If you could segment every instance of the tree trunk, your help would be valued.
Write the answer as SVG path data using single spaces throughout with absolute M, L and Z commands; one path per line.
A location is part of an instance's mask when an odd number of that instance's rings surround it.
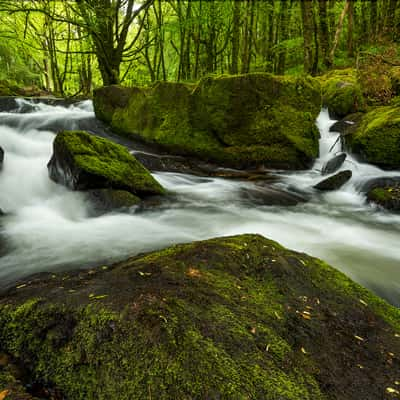
M 314 18 L 313 13 L 313 0 L 305 0 L 301 2 L 301 11 L 302 17 L 303 31 L 304 47 L 303 45 L 304 53 L 304 69 L 305 73 L 312 73 L 312 69 L 314 64 L 313 36 L 314 32 L 313 25 Z
M 278 58 L 276 68 L 276 74 L 283 75 L 285 71 L 286 51 L 286 47 L 282 43 L 288 39 L 288 33 L 290 21 L 290 7 L 289 0 L 281 0 L 280 18 L 279 27 L 279 43 Z
M 326 0 L 319 0 L 318 5 L 319 3 L 319 9 L 320 19 L 319 17 L 320 25 L 320 43 L 324 65 L 329 68 L 330 67 L 329 58 L 329 48 L 330 44 L 329 35 L 329 31 L 327 15 L 327 4 Z
M 329 60 L 331 65 L 333 65 L 334 55 L 337 46 L 339 41 L 340 36 L 343 26 L 344 19 L 347 13 L 349 8 L 349 4 L 351 0 L 346 0 L 346 2 L 343 9 L 339 19 L 338 25 L 336 31 L 335 36 L 329 56 Z
M 348 56 L 351 58 L 355 57 L 354 56 L 354 35 L 353 31 L 354 25 L 354 6 L 355 0 L 351 1 L 349 1 L 348 14 L 348 21 L 347 40 L 347 44 Z
M 233 19 L 233 27 L 231 43 L 232 52 L 232 56 L 230 70 L 230 74 L 237 74 L 238 72 L 239 53 L 240 39 L 240 22 L 241 0 L 234 0 Z

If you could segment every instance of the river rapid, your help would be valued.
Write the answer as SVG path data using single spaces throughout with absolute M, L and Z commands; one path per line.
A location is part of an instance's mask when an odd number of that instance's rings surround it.
M 239 195 L 245 191 L 253 188 L 255 184 L 251 182 L 164 172 L 153 173 L 155 177 L 173 196 L 174 200 L 146 210 L 134 210 L 130 213 L 115 213 L 90 218 L 90 206 L 81 193 L 71 191 L 49 180 L 46 166 L 52 154 L 52 142 L 57 130 L 89 126 L 95 120 L 91 101 L 81 102 L 70 106 L 35 104 L 25 100 L 18 100 L 18 107 L 12 112 L 0 112 L 0 145 L 5 151 L 4 165 L 0 175 L 0 207 L 6 214 L 0 221 L 0 288 L 8 287 L 23 277 L 37 272 L 66 270 L 73 268 L 86 268 L 100 263 L 105 264 L 143 252 L 161 248 L 171 244 L 241 233 L 259 233 L 288 247 L 323 259 L 395 305 L 400 307 L 400 216 L 382 211 L 366 203 L 365 198 L 358 190 L 361 183 L 375 177 L 400 176 L 400 172 L 386 172 L 367 164 L 360 164 L 349 155 L 341 169 L 351 169 L 354 177 L 338 191 L 318 194 L 311 186 L 321 180 L 320 170 L 324 162 L 330 157 L 329 150 L 335 142 L 338 134 L 328 130 L 334 122 L 323 109 L 316 122 L 321 133 L 320 156 L 311 170 L 293 173 L 275 171 L 281 179 L 274 186 L 308 192 L 312 199 L 307 203 L 289 207 L 261 205 Z

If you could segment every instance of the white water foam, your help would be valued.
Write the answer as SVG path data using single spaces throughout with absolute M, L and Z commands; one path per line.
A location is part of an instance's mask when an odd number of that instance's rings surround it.
M 187 174 L 169 173 L 157 173 L 153 175 L 177 198 L 175 202 L 153 210 L 130 214 L 114 213 L 95 218 L 88 218 L 88 205 L 80 193 L 70 191 L 48 179 L 46 164 L 50 158 L 54 133 L 40 128 L 50 124 L 74 129 L 76 121 L 94 117 L 91 102 L 68 107 L 37 104 L 28 114 L 0 113 L 0 144 L 5 150 L 4 168 L 0 175 L 0 206 L 8 215 L 2 218 L 0 228 L 9 248 L 7 253 L 0 260 L 0 287 L 35 272 L 82 267 L 97 263 L 109 262 L 145 251 L 159 248 L 175 243 L 242 233 L 258 233 L 275 240 L 290 248 L 317 256 L 336 266 L 359 282 L 371 288 L 395 304 L 400 305 L 400 216 L 379 211 L 365 203 L 365 197 L 357 191 L 357 184 L 372 177 L 394 175 L 365 164 L 360 164 L 351 157 L 341 168 L 353 170 L 353 179 L 338 191 L 324 194 L 317 193 L 310 187 L 322 179 L 319 170 L 328 156 L 328 151 L 338 136 L 328 131 L 332 123 L 326 110 L 322 111 L 317 121 L 321 134 L 321 157 L 311 171 L 283 174 L 283 181 L 278 186 L 295 187 L 313 194 L 311 202 L 293 207 L 271 207 L 254 205 L 240 198 L 239 193 L 253 187 L 253 183 L 214 178 L 201 178 Z

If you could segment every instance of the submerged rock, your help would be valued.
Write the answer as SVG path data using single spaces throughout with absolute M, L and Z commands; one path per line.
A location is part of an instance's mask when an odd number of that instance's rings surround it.
M 2 147 L 0 145 L 0 170 L 2 169 L 4 160 L 4 151 Z
M 328 191 L 337 190 L 341 187 L 348 181 L 351 179 L 352 175 L 352 171 L 350 170 L 346 170 L 338 173 L 328 178 L 321 181 L 313 187 L 315 188 L 322 191 Z
M 307 202 L 309 199 L 305 196 L 290 191 L 277 188 L 278 187 L 256 185 L 254 188 L 242 189 L 240 192 L 240 196 L 242 199 L 249 200 L 252 205 L 279 206 L 294 206 L 303 203 Z
M 346 145 L 362 160 L 384 169 L 400 169 L 400 106 L 384 106 L 376 108 L 365 114 L 356 130 L 350 135 L 345 136 Z
M 106 189 L 125 190 L 139 197 L 162 194 L 164 190 L 158 182 L 152 177 L 147 169 L 143 167 L 127 149 L 106 139 L 100 138 L 83 131 L 65 131 L 59 133 L 54 140 L 52 157 L 48 164 L 50 178 L 56 182 L 67 186 L 74 190 Z
M 90 202 L 92 206 L 91 210 L 95 215 L 99 215 L 105 213 L 116 210 L 126 210 L 130 208 L 139 204 L 141 199 L 129 192 L 124 190 L 102 189 L 98 189 L 94 190 L 90 190 L 86 192 L 86 197 Z
M 98 118 L 111 124 L 113 129 L 123 135 L 159 145 L 172 154 L 194 156 L 204 160 L 235 168 L 249 168 L 264 166 L 268 168 L 303 169 L 308 168 L 318 154 L 318 140 L 319 134 L 314 122 L 320 110 L 321 100 L 319 83 L 311 78 L 279 77 L 264 73 L 203 78 L 197 85 L 167 82 L 160 82 L 150 88 L 125 88 L 114 86 L 105 87 L 94 91 L 94 101 L 95 111 Z
M 0 297 L 0 351 L 17 358 L 26 369 L 24 383 L 40 382 L 47 390 L 59 393 L 61 398 L 79 400 L 88 399 L 131 400 L 148 398 L 150 392 L 153 399 L 241 399 L 247 398 L 262 399 L 313 400 L 332 399 L 377 400 L 398 380 L 400 344 L 400 311 L 375 296 L 320 260 L 287 249 L 258 235 L 241 235 L 176 246 L 160 251 L 134 257 L 110 267 L 104 266 L 87 271 L 43 275 L 18 284 Z M 6 390 L 10 387 L 6 381 L 2 387 Z
M 365 110 L 365 102 L 360 85 L 357 80 L 357 75 L 356 70 L 348 69 L 343 70 L 334 70 L 319 78 L 322 87 L 323 103 L 328 109 L 329 113 L 332 118 L 342 118 L 349 114 Z
M 327 162 L 324 165 L 321 171 L 322 175 L 325 175 L 330 174 L 336 172 L 342 165 L 346 159 L 347 156 L 346 153 L 339 153 L 332 158 Z

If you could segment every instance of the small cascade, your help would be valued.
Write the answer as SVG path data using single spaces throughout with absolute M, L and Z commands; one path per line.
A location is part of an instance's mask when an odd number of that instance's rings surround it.
M 251 197 L 243 198 L 242 193 L 261 189 L 253 182 L 205 177 L 179 173 L 154 173 L 155 177 L 171 194 L 169 200 L 159 206 L 145 207 L 129 214 L 113 213 L 94 218 L 90 217 L 89 205 L 81 193 L 71 191 L 49 180 L 46 166 L 52 154 L 52 143 L 56 132 L 61 129 L 88 129 L 106 135 L 95 118 L 91 101 L 87 101 L 68 105 L 57 103 L 35 103 L 28 100 L 17 100 L 17 107 L 0 113 L 0 145 L 5 151 L 4 167 L 0 174 L 0 208 L 8 214 L 0 219 L 0 288 L 10 285 L 20 278 L 37 272 L 89 267 L 100 263 L 105 264 L 142 252 L 157 249 L 171 244 L 240 233 L 258 233 L 277 241 L 290 248 L 322 258 L 395 304 L 400 306 L 400 253 L 398 246 L 400 235 L 400 216 L 377 211 L 365 202 L 365 196 L 358 191 L 359 183 L 376 176 L 394 176 L 396 172 L 385 172 L 375 167 L 358 162 L 349 155 L 340 170 L 352 169 L 353 178 L 339 190 L 328 193 L 318 193 L 313 187 L 321 178 L 321 169 L 330 156 L 341 150 L 339 142 L 333 146 L 339 134 L 328 131 L 334 121 L 330 120 L 327 111 L 323 110 L 317 120 L 321 135 L 320 144 L 320 156 L 311 170 L 293 173 L 277 173 L 281 179 L 274 187 L 292 188 L 309 195 L 310 201 L 290 207 L 277 205 L 266 206 L 259 202 L 252 202 Z

